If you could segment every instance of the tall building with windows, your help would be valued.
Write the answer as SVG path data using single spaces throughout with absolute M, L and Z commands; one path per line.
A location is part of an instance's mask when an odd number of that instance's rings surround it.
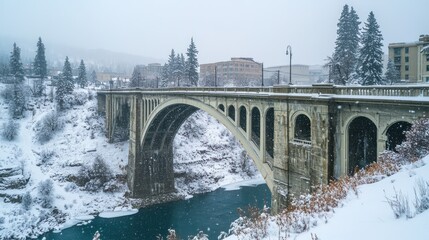
M 254 61 L 253 58 L 231 58 L 231 61 L 215 62 L 217 63 L 200 64 L 200 86 L 260 86 L 262 81 L 262 64 Z
M 393 61 L 397 70 L 399 70 L 401 77 L 405 82 L 416 83 L 423 83 L 421 82 L 429 83 L 429 35 L 422 35 L 419 37 L 419 41 L 406 43 L 393 43 L 389 44 L 388 49 L 389 55 L 389 59 Z

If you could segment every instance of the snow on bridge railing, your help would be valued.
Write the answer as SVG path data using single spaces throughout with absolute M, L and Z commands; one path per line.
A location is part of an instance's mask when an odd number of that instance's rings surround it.
M 155 92 L 163 91 L 164 92 L 242 92 L 255 93 L 302 94 L 324 94 L 347 95 L 376 96 L 400 96 L 409 97 L 418 96 L 429 97 L 429 84 L 413 85 L 388 85 L 366 86 L 345 86 L 329 84 L 315 84 L 311 85 L 282 85 L 267 87 L 183 87 L 161 88 L 127 88 L 104 90 L 99 92 L 108 92 L 112 91 L 119 92 L 132 92 L 136 91 Z

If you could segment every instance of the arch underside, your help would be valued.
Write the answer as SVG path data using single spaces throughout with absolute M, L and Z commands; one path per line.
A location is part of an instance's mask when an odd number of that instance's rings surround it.
M 267 178 L 267 183 L 271 189 L 272 183 L 272 173 L 267 173 L 268 169 L 258 155 L 259 149 L 244 136 L 243 131 L 239 131 L 238 127 L 223 113 L 210 106 L 195 100 L 188 99 L 185 101 L 178 99 L 173 99 L 159 105 L 150 115 L 148 120 L 142 131 L 141 150 L 140 159 L 136 159 L 136 176 L 133 188 L 133 196 L 139 196 L 156 195 L 174 191 L 173 152 L 173 142 L 176 134 L 185 120 L 195 112 L 200 109 L 208 113 L 224 125 L 239 141 L 252 159 L 259 170 Z

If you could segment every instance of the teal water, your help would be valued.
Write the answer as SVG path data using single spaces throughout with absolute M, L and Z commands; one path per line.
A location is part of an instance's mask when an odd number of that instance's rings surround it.
M 96 231 L 99 231 L 102 240 L 111 240 L 154 239 L 161 234 L 165 238 L 168 233 L 169 228 L 175 229 L 178 236 L 182 239 L 188 239 L 188 236 L 197 234 L 200 230 L 208 235 L 210 239 L 216 239 L 222 231 L 228 232 L 231 222 L 238 218 L 237 208 L 245 208 L 250 205 L 262 208 L 265 204 L 270 206 L 271 200 L 270 191 L 264 183 L 263 185 L 242 187 L 238 190 L 228 191 L 221 189 L 208 193 L 197 195 L 190 199 L 160 204 L 141 209 L 137 213 L 133 215 L 114 218 L 103 218 L 97 217 L 88 224 L 81 226 L 76 226 L 66 229 L 59 233 L 49 232 L 39 237 L 39 239 L 54 240 L 54 239 L 75 240 L 82 240 L 91 239 Z

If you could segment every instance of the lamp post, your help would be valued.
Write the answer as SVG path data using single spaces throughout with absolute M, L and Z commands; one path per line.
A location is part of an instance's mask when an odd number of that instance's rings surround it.
M 290 57 L 290 67 L 289 71 L 290 69 L 289 76 L 289 85 L 292 85 L 291 77 L 292 75 L 292 69 L 291 71 L 292 67 L 291 63 L 292 57 L 292 49 L 290 45 L 288 45 L 286 49 L 286 55 L 289 55 Z

